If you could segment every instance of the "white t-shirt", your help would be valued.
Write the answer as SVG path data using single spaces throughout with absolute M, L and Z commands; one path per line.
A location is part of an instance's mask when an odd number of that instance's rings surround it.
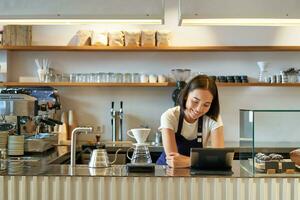
M 162 114 L 161 119 L 161 124 L 159 128 L 159 130 L 164 129 L 162 128 L 167 128 L 172 129 L 176 134 L 177 130 L 179 121 L 180 110 L 180 106 L 176 106 L 167 110 L 167 111 Z M 219 116 L 217 121 L 216 121 L 209 117 L 205 115 L 203 117 L 203 147 L 206 147 L 210 138 L 211 131 L 212 131 L 222 126 L 223 126 L 223 123 L 220 114 Z M 198 124 L 198 120 L 197 120 L 193 123 L 189 123 L 184 119 L 182 128 L 181 135 L 188 140 L 191 140 L 196 139 L 197 135 Z

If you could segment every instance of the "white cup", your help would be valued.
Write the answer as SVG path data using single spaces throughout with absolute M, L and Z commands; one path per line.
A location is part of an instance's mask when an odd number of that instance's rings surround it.
M 167 82 L 166 77 L 165 75 L 161 74 L 159 75 L 158 76 L 158 81 L 159 83 L 163 83 Z
M 128 136 L 135 139 L 137 142 L 138 143 L 145 143 L 149 134 L 151 130 L 152 129 L 146 128 L 133 128 L 135 129 L 128 130 L 127 133 Z
M 149 75 L 149 82 L 152 83 L 157 83 L 158 79 L 157 81 L 158 78 L 157 75 L 153 74 Z

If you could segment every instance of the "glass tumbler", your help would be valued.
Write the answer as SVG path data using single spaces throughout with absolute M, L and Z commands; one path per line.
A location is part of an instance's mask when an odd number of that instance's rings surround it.
M 131 73 L 125 73 L 123 77 L 123 82 L 128 83 L 130 83 L 132 81 L 132 77 Z
M 62 76 L 62 80 L 60 81 L 65 82 L 69 82 L 70 80 L 70 76 L 68 74 L 64 73 L 62 73 L 61 76 Z
M 112 83 L 115 82 L 116 82 L 116 78 L 115 73 L 109 72 L 108 75 L 108 82 Z
M 132 82 L 137 83 L 141 82 L 140 81 L 140 74 L 138 73 L 133 73 L 132 76 Z
M 76 73 L 71 73 L 69 77 L 69 81 L 72 82 L 76 82 Z
M 121 73 L 116 73 L 116 82 L 121 83 L 119 82 L 123 82 L 123 74 Z

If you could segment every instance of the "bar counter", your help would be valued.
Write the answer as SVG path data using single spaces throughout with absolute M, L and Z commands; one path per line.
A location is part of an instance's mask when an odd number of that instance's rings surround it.
M 264 174 L 253 176 L 242 169 L 240 162 L 244 161 L 233 160 L 233 175 L 229 176 L 203 175 L 190 175 L 190 169 L 173 169 L 166 166 L 156 166 L 154 173 L 128 173 L 125 165 L 114 165 L 108 168 L 90 168 L 86 165 L 78 165 L 72 168 L 68 165 L 48 164 L 54 160 L 61 159 L 69 155 L 69 149 L 66 147 L 57 147 L 56 149 L 43 154 L 31 155 L 27 161 L 25 156 L 23 160 L 14 159 L 16 161 L 8 162 L 1 161 L 0 182 L 0 200 L 15 200 L 20 199 L 29 200 L 52 199 L 56 200 L 60 199 L 69 200 L 74 199 L 105 200 L 134 199 L 138 200 L 143 199 L 149 200 L 158 199 L 164 200 L 209 199 L 218 200 L 227 199 L 233 200 L 254 199 L 263 200 L 267 199 L 271 200 L 278 199 L 300 199 L 300 176 L 298 171 L 296 174 L 278 174 L 270 175 Z

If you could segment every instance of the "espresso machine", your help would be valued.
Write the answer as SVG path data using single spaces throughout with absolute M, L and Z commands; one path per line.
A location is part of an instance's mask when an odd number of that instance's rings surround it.
M 62 124 L 61 122 L 52 118 L 54 113 L 61 108 L 59 96 L 57 91 L 50 87 L 40 87 L 38 88 L 8 88 L 1 91 L 0 98 L 0 113 L 2 116 L 2 122 L 0 125 L 0 129 L 6 128 L 1 125 L 5 125 L 11 128 L 10 131 L 18 135 L 23 134 L 25 137 L 24 152 L 43 152 L 53 147 L 53 144 L 57 144 L 57 134 L 53 132 L 53 126 Z M 8 116 L 16 116 L 16 121 L 10 120 L 10 123 L 6 123 Z M 10 126 L 6 125 L 10 124 Z

